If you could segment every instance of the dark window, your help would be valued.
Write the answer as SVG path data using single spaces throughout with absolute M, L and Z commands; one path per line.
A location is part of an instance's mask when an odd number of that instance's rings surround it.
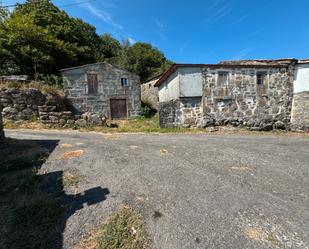
M 124 86 L 128 86 L 129 84 L 129 82 L 127 78 L 121 78 L 121 85 Z
M 98 81 L 97 74 L 87 74 L 87 78 L 88 90 L 88 94 L 97 94 L 98 92 Z
M 223 86 L 228 85 L 228 72 L 219 72 L 218 75 L 218 86 Z
M 266 77 L 266 73 L 264 72 L 261 72 L 257 73 L 257 85 L 264 85 L 265 83 Z

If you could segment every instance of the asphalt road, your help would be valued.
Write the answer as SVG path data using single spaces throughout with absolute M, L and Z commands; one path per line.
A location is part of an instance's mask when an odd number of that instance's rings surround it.
M 120 205 L 126 203 L 140 210 L 144 217 L 152 241 L 151 248 L 208 248 L 251 248 L 297 248 L 302 249 L 309 248 L 309 137 L 241 136 L 182 135 L 162 134 L 121 134 L 107 135 L 103 134 L 55 131 L 32 131 L 12 130 L 5 132 L 7 136 L 19 139 L 52 140 L 59 140 L 58 145 L 41 169 L 42 173 L 63 172 L 74 172 L 82 177 L 78 189 L 65 188 L 67 196 L 82 192 L 86 197 L 90 192 L 90 199 L 85 198 L 80 207 L 76 208 L 67 219 L 63 237 L 63 248 L 73 248 L 83 235 L 100 224 L 106 217 L 116 211 Z M 105 197 L 97 200 L 91 200 L 91 189 L 99 189 L 104 189 Z M 68 151 L 75 151 L 77 157 L 69 159 L 64 156 Z

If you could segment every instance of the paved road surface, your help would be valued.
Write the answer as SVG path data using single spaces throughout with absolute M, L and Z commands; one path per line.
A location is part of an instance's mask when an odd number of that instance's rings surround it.
M 309 248 L 309 137 L 241 136 L 180 135 L 164 134 L 131 134 L 109 135 L 89 133 L 54 131 L 6 131 L 7 136 L 20 139 L 59 140 L 59 144 L 41 169 L 45 172 L 74 172 L 83 176 L 78 190 L 66 189 L 68 195 L 99 187 L 105 190 L 106 200 L 91 201 L 76 209 L 67 221 L 63 241 L 63 248 L 73 248 L 83 234 L 100 224 L 104 218 L 113 213 L 123 203 L 127 203 L 139 209 L 144 216 L 152 239 L 152 248 L 178 248 L 236 248 Z M 64 159 L 63 154 L 69 151 L 79 151 L 80 156 L 72 159 Z

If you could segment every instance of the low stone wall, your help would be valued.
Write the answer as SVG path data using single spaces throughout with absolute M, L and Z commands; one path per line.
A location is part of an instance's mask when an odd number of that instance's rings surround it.
M 39 115 L 39 111 L 38 107 L 43 105 L 50 106 L 55 106 L 56 111 L 65 111 L 66 109 L 65 98 L 57 94 L 43 94 L 40 90 L 31 88 L 22 89 L 16 88 L 0 88 L 0 103 L 3 107 L 2 114 L 4 119 L 13 121 L 28 120 L 36 119 Z
M 38 107 L 39 113 L 39 119 L 42 123 L 46 124 L 50 124 L 54 126 L 66 128 L 69 128 L 77 126 L 79 127 L 94 126 L 100 126 L 106 123 L 106 117 L 101 115 L 102 114 L 89 113 L 85 113 L 81 115 L 75 115 L 70 111 L 56 111 L 56 106 L 40 106 Z
M 42 94 L 39 90 L 35 89 L 12 89 L 0 89 L 0 103 L 3 107 L 2 113 L 4 118 L 15 121 L 22 120 L 30 120 L 34 117 L 38 117 L 38 106 L 45 104 L 46 100 L 46 95 Z
M 309 90 L 305 92 L 295 93 L 294 95 L 292 108 L 291 123 L 291 129 L 295 131 L 304 131 L 309 132 Z
M 2 109 L 1 104 L 0 106 L 0 144 L 2 142 L 4 138 L 3 124 L 2 115 L 2 111 L 1 113 Z

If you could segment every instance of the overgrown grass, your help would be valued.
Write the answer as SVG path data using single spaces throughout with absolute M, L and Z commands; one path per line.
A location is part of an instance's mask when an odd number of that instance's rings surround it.
M 93 131 L 107 133 L 119 132 L 122 133 L 141 133 L 139 132 L 146 133 L 201 133 L 205 132 L 205 129 L 194 129 L 178 127 L 172 128 L 160 128 L 159 125 L 159 118 L 157 114 L 151 118 L 140 117 L 138 118 L 126 120 L 116 120 L 112 122 L 117 126 L 117 128 L 101 127 L 87 127 L 79 128 L 79 130 L 84 131 Z
M 224 126 L 220 127 L 215 131 L 209 131 L 208 129 L 196 128 L 184 128 L 180 127 L 170 128 L 160 128 L 159 126 L 158 113 L 154 117 L 150 118 L 141 117 L 133 119 L 125 120 L 113 120 L 112 122 L 114 127 L 113 128 L 105 126 L 95 126 L 81 127 L 75 126 L 71 129 L 78 130 L 84 132 L 90 131 L 104 133 L 176 133 L 203 134 L 224 135 L 231 135 L 235 134 L 240 135 L 253 135 L 257 136 L 262 135 L 289 136 L 294 136 L 309 137 L 309 133 L 291 132 L 287 132 L 283 130 L 261 131 L 252 131 L 246 128 L 239 128 Z M 4 128 L 11 129 L 56 129 L 60 130 L 63 129 L 51 124 L 44 124 L 38 121 L 26 121 L 15 123 L 10 121 L 4 120 Z
M 55 95 L 64 96 L 64 92 L 62 88 L 56 85 L 50 85 L 43 82 L 37 81 L 32 81 L 28 83 L 26 83 L 10 81 L 11 82 L 1 82 L 0 86 L 0 90 L 2 88 L 9 88 L 26 89 L 33 88 L 38 90 L 42 92 L 42 93 Z
M 148 241 L 148 236 L 144 226 L 143 220 L 141 215 L 138 211 L 126 206 L 124 206 L 119 209 L 117 213 L 108 219 L 96 233 L 87 240 L 82 242 L 77 248 L 110 249 L 120 248 L 123 249 L 141 249 L 146 248 Z

